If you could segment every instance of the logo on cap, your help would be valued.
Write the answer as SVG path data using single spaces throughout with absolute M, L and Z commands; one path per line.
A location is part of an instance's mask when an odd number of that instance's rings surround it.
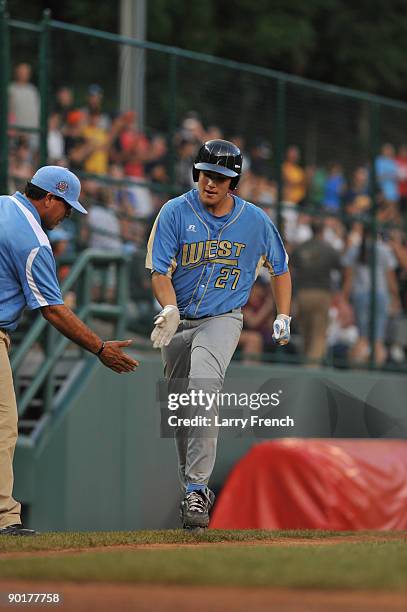
M 69 186 L 67 182 L 65 181 L 59 181 L 56 185 L 57 192 L 64 193 L 68 190 Z

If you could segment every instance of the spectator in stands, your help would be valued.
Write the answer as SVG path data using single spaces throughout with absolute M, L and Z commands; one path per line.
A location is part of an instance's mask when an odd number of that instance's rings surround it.
M 325 182 L 323 200 L 323 204 L 326 210 L 335 214 L 340 213 L 342 206 L 342 199 L 346 187 L 346 183 L 343 174 L 341 165 L 335 162 L 330 164 L 327 177 Z
M 89 247 L 111 253 L 123 252 L 123 244 L 120 221 L 117 212 L 115 204 L 111 199 L 109 190 L 100 187 L 97 182 L 93 181 L 87 181 L 82 183 L 86 195 L 92 203 L 88 208 L 88 214 L 86 220 L 87 224 L 82 234 L 82 238 L 85 238 L 86 242 Z M 110 266 L 106 273 L 96 270 L 92 277 L 93 283 L 93 297 L 96 301 L 103 298 L 110 302 L 113 302 L 116 288 L 116 272 L 114 266 Z M 102 288 L 107 289 L 103 297 L 102 295 Z
M 277 186 L 275 182 L 271 180 L 266 176 L 256 176 L 252 191 L 251 201 L 255 202 L 260 206 L 264 208 L 266 212 L 270 211 L 271 207 L 273 207 L 277 201 Z
M 88 153 L 88 148 L 85 139 L 82 134 L 85 118 L 84 112 L 78 110 L 68 112 L 66 125 L 64 130 L 65 148 L 65 156 L 67 159 L 72 170 L 78 171 L 82 170 L 84 160 Z
M 8 88 L 10 110 L 14 118 L 15 122 L 18 126 L 30 128 L 39 128 L 40 99 L 37 87 L 31 83 L 32 72 L 31 65 L 27 63 L 19 63 L 15 69 L 15 78 Z M 39 138 L 38 134 L 34 133 L 28 135 L 28 143 L 32 151 L 37 152 L 39 145 Z
M 53 113 L 57 113 L 60 117 L 61 125 L 64 126 L 67 120 L 67 117 L 70 112 L 74 110 L 73 92 L 71 88 L 64 85 L 57 90 L 55 103 Z
M 203 126 L 198 114 L 194 111 L 191 111 L 186 114 L 181 124 L 181 128 L 176 137 L 176 144 L 182 140 L 187 140 L 195 143 L 196 151 L 201 145 L 201 144 L 207 140 L 206 133 Z
M 293 248 L 311 239 L 313 234 L 311 224 L 312 219 L 310 215 L 303 212 L 299 212 L 291 207 L 288 207 L 282 210 L 282 217 L 284 225 L 284 236 L 287 241 L 287 252 L 291 253 Z
M 11 191 L 24 191 L 24 188 L 27 181 L 34 173 L 33 158 L 32 150 L 30 148 L 27 135 L 20 135 L 15 142 L 13 147 L 10 152 L 9 161 L 9 176 Z
M 132 184 L 124 174 L 122 167 L 116 164 L 111 166 L 110 175 L 117 182 L 109 187 L 110 194 L 108 200 L 112 202 L 112 207 L 115 211 L 120 223 L 120 229 L 125 251 L 129 254 L 139 250 L 145 245 L 145 232 L 146 224 L 144 221 L 153 214 L 153 208 L 151 195 L 147 186 L 143 185 Z
M 325 241 L 326 242 L 331 245 L 334 249 L 340 253 L 344 251 L 346 244 L 346 228 L 343 222 L 338 218 L 333 216 L 329 216 L 324 218 L 324 232 L 323 236 Z
M 162 178 L 163 173 L 167 176 L 168 154 L 168 148 L 166 139 L 160 134 L 156 134 L 151 138 L 149 150 L 148 158 L 144 166 L 145 168 L 146 177 L 149 178 L 156 174 L 158 182 L 165 182 Z M 158 166 L 160 169 L 157 174 L 155 171 Z M 167 183 L 170 182 L 168 178 Z
M 306 187 L 305 172 L 299 164 L 300 156 L 300 152 L 298 146 L 292 145 L 287 148 L 286 156 L 282 166 L 283 190 L 282 198 L 284 202 L 296 205 L 303 203 L 306 193 Z
M 272 319 L 275 306 L 270 287 L 270 283 L 260 274 L 252 288 L 249 299 L 243 310 L 244 319 L 243 330 L 240 337 L 239 346 L 242 349 L 243 359 L 245 363 L 255 362 L 260 360 L 265 349 L 269 349 L 273 344 L 272 336 L 273 332 L 272 327 Z
M 399 147 L 398 154 L 396 160 L 398 172 L 400 203 L 401 212 L 404 214 L 407 212 L 407 145 L 403 144 Z
M 395 159 L 395 150 L 392 144 L 387 143 L 382 146 L 381 155 L 376 158 L 375 163 L 375 169 L 377 182 L 380 188 L 382 199 L 381 206 L 382 212 L 381 219 L 388 220 L 393 216 L 397 210 L 400 196 L 399 189 L 399 171 L 397 163 Z
M 207 127 L 205 139 L 206 140 L 224 139 L 224 136 L 222 131 L 219 126 L 214 125 Z
M 126 176 L 137 178 L 144 178 L 145 174 L 144 163 L 149 160 L 150 146 L 147 137 L 139 130 L 137 120 L 137 113 L 134 111 L 129 111 L 119 115 L 114 122 L 112 132 L 112 138 L 113 146 L 111 152 L 111 159 L 116 163 L 124 164 L 124 172 Z
M 172 182 L 168 172 L 169 167 L 168 152 L 168 147 L 167 142 L 164 136 L 160 134 L 155 134 L 151 140 L 151 146 L 149 160 L 145 165 L 146 177 L 151 184 L 150 189 L 153 209 L 156 214 L 163 204 L 170 198 L 169 187 Z
M 256 202 L 255 194 L 254 193 L 257 183 L 257 178 L 252 173 L 250 169 L 246 169 L 246 170 L 241 176 L 237 189 L 238 194 L 241 198 L 249 201 Z
M 407 270 L 407 248 L 404 235 L 402 231 L 398 229 L 393 229 L 389 234 L 388 244 L 393 251 L 402 269 Z
M 250 169 L 252 174 L 256 177 L 262 177 L 271 178 L 272 170 L 271 159 L 272 153 L 270 144 L 264 140 L 258 140 L 250 150 L 250 158 L 251 162 Z
M 109 130 L 111 125 L 111 120 L 108 114 L 103 111 L 103 94 L 104 96 L 103 88 L 97 84 L 91 84 L 88 89 L 87 104 L 80 110 L 83 112 L 86 123 L 88 121 L 88 117 L 91 113 L 95 117 L 97 117 L 96 121 L 96 125 L 103 130 Z
M 195 186 L 192 177 L 191 168 L 196 155 L 196 141 L 192 138 L 187 139 L 182 139 L 179 143 L 177 149 L 177 160 L 175 164 L 175 177 L 176 183 L 180 190 L 186 191 Z
M 59 259 L 69 251 L 69 244 L 71 237 L 69 233 L 61 227 L 48 232 L 48 235 L 54 256 L 57 262 L 57 274 L 58 278 L 61 283 L 65 280 L 68 275 L 70 270 L 70 266 L 66 264 L 62 265 L 59 265 Z M 73 304 L 69 304 L 69 308 L 73 308 Z M 65 299 L 65 305 L 66 303 L 66 297 Z
M 344 196 L 346 188 L 346 183 L 343 175 L 342 166 L 334 161 L 329 166 L 328 172 L 325 183 L 322 203 L 325 210 L 324 235 L 324 240 L 332 246 L 337 251 L 342 252 L 345 245 L 344 240 L 344 227 L 339 217 L 343 207 Z
M 309 203 L 314 206 L 319 207 L 321 206 L 324 198 L 325 188 L 325 184 L 327 177 L 327 173 L 325 169 L 314 164 L 313 164 L 306 167 L 305 173 L 306 173 L 307 190 Z
M 48 122 L 47 147 L 48 163 L 52 165 L 56 165 L 64 159 L 65 155 L 65 143 L 61 128 L 61 116 L 55 112 L 50 115 Z
M 84 140 L 82 152 L 84 154 L 83 163 L 83 170 L 91 174 L 106 175 L 108 171 L 109 157 L 109 148 L 111 141 L 109 131 L 101 125 L 99 114 L 93 110 L 88 113 L 87 120 L 87 124 L 82 128 L 81 135 Z
M 359 166 L 354 170 L 349 188 L 345 194 L 344 201 L 345 199 L 345 210 L 348 216 L 358 217 L 367 212 L 371 205 L 371 200 L 369 192 L 369 174 L 367 168 L 364 166 Z
M 250 150 L 250 168 L 246 169 L 239 184 L 239 195 L 243 198 L 254 202 L 258 205 L 264 208 L 266 212 L 272 216 L 271 208 L 277 202 L 277 186 L 275 182 L 271 180 L 272 171 L 271 162 L 271 148 L 268 142 L 263 140 L 258 140 Z
M 86 181 L 86 185 L 85 189 L 88 195 L 91 194 L 92 202 L 88 209 L 87 224 L 89 234 L 88 243 L 91 248 L 101 249 L 107 251 L 114 252 L 121 251 L 122 241 L 121 236 L 120 225 L 117 214 L 115 204 L 110 200 L 108 191 L 97 184 L 96 181 Z
M 298 323 L 303 342 L 303 351 L 309 366 L 317 366 L 325 356 L 326 348 L 329 309 L 332 299 L 331 276 L 332 271 L 340 269 L 340 257 L 337 251 L 330 245 L 323 240 L 324 224 L 320 221 L 313 221 L 312 225 L 313 237 L 296 248 L 291 255 L 290 260 L 295 280 L 297 291 L 295 303 Z
M 344 268 L 344 283 L 343 290 L 345 298 L 351 300 L 353 305 L 360 337 L 352 352 L 352 358 L 359 363 L 365 363 L 368 359 L 370 352 L 370 341 L 371 275 L 371 266 L 373 242 L 370 234 L 363 226 L 355 225 L 349 236 L 349 245 L 343 257 L 342 262 Z M 384 341 L 390 308 L 395 312 L 400 311 L 400 302 L 395 271 L 397 264 L 394 254 L 389 246 L 377 237 L 376 242 L 376 289 L 375 300 L 376 304 L 375 315 L 375 359 L 378 366 L 382 365 L 386 359 L 386 353 Z
M 344 365 L 347 361 L 350 349 L 354 346 L 358 339 L 358 330 L 355 324 L 354 312 L 348 300 L 345 299 L 343 293 L 338 290 L 333 296 L 329 312 L 329 322 L 327 334 L 327 346 L 331 349 L 334 360 L 337 358 L 341 359 Z
M 277 201 L 277 185 L 271 178 L 271 163 L 269 155 L 271 155 L 270 149 L 264 145 L 257 144 L 251 149 L 252 159 L 250 169 L 246 169 L 239 183 L 239 196 L 253 202 L 260 206 L 264 207 L 267 213 L 271 215 L 271 208 Z

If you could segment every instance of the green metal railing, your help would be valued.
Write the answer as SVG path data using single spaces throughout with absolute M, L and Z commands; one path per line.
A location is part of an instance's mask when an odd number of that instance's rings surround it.
M 77 314 L 82 321 L 87 322 L 92 317 L 100 318 L 114 322 L 114 337 L 121 337 L 126 327 L 127 281 L 127 260 L 122 254 L 110 254 L 90 249 L 83 252 L 72 268 L 68 277 L 61 287 L 64 296 L 75 287 L 78 287 L 77 296 L 78 305 Z M 14 375 L 18 382 L 19 372 L 28 352 L 40 339 L 45 331 L 47 333 L 44 360 L 33 375 L 31 384 L 19 398 L 18 409 L 20 418 L 24 415 L 30 403 L 43 386 L 42 399 L 43 403 L 42 412 L 45 416 L 52 411 L 52 402 L 54 385 L 53 374 L 54 367 L 63 355 L 70 341 L 65 336 L 58 334 L 40 314 L 11 358 L 11 364 Z M 94 302 L 92 298 L 93 274 L 95 266 L 104 267 L 114 265 L 117 271 L 117 280 L 114 304 Z
M 112 83 L 112 74 L 118 72 L 118 50 L 142 50 L 146 55 L 147 67 L 145 85 L 147 104 L 145 131 L 157 131 L 165 134 L 169 145 L 167 164 L 171 185 L 167 186 L 172 196 L 178 191 L 175 179 L 176 162 L 174 138 L 187 110 L 196 110 L 206 125 L 219 125 L 225 132 L 225 136 L 240 135 L 245 140 L 248 150 L 258 139 L 265 140 L 271 145 L 273 153 L 270 165 L 278 194 L 275 204 L 277 225 L 281 227 L 284 211 L 282 165 L 288 144 L 298 144 L 304 152 L 304 163 L 324 166 L 328 160 L 339 160 L 348 172 L 361 163 L 369 166 L 371 207 L 363 222 L 375 236 L 378 228 L 377 216 L 378 210 L 375 162 L 381 143 L 388 141 L 400 144 L 407 133 L 407 103 L 363 92 L 309 80 L 270 69 L 150 42 L 136 40 L 115 34 L 53 20 L 46 10 L 40 23 L 31 23 L 10 18 L 6 11 L 6 0 L 0 0 L 0 75 L 2 84 L 8 82 L 11 59 L 22 59 L 18 36 L 30 49 L 30 58 L 34 58 L 41 101 L 40 123 L 37 129 L 13 127 L 22 131 L 37 132 L 40 136 L 40 164 L 46 163 L 47 149 L 47 123 L 50 110 L 50 94 L 60 84 L 69 81 L 82 95 L 90 82 L 98 82 L 105 88 L 106 111 L 118 110 L 118 89 Z M 8 162 L 7 113 L 6 87 L 0 89 L 0 185 L 2 193 L 7 193 Z M 376 278 L 377 258 L 374 250 L 371 261 L 370 340 L 374 348 L 376 308 Z M 116 183 L 111 177 L 99 176 L 97 180 L 104 183 Z M 321 214 L 321 209 L 309 206 L 304 209 L 313 214 Z M 374 367 L 375 357 L 373 347 L 370 363 Z

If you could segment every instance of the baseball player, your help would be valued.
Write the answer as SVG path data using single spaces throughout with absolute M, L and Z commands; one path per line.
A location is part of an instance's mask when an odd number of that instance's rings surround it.
M 103 364 L 118 373 L 133 371 L 139 364 L 123 352 L 122 348 L 131 345 L 131 340 L 105 342 L 82 322 L 64 303 L 57 279 L 55 262 L 48 238 L 43 228 L 52 229 L 72 213 L 73 209 L 84 214 L 88 213 L 79 202 L 80 180 L 66 168 L 55 166 L 46 166 L 39 169 L 27 184 L 24 194 L 18 192 L 11 196 L 0 196 L 0 419 L 0 535 L 34 535 L 35 531 L 23 527 L 21 523 L 20 503 L 12 498 L 13 480 L 13 458 L 17 437 L 17 408 L 8 353 L 10 346 L 10 333 L 16 329 L 24 308 L 40 309 L 44 318 L 69 339 L 98 357 Z
M 211 140 L 202 145 L 192 168 L 193 178 L 199 187 L 165 203 L 156 219 L 149 238 L 146 265 L 152 272 L 153 293 L 163 309 L 157 317 L 151 337 L 154 348 L 161 348 L 165 374 L 170 391 L 215 393 L 221 391 L 226 371 L 238 343 L 242 328 L 242 308 L 247 302 L 252 286 L 261 267 L 266 265 L 272 277 L 272 288 L 278 313 L 274 325 L 274 340 L 280 344 L 288 343 L 290 336 L 291 279 L 288 269 L 288 258 L 279 233 L 269 218 L 260 208 L 232 194 L 238 183 L 242 167 L 242 155 L 237 146 L 226 140 Z M 209 525 L 209 513 L 214 501 L 214 493 L 207 487 L 215 462 L 217 442 L 216 432 L 203 432 L 202 428 L 180 427 L 175 430 L 180 480 L 184 491 L 184 497 L 181 503 L 181 520 L 185 529 L 204 528 Z M 200 406 L 195 409 L 189 405 L 189 417 L 204 411 L 207 417 L 218 415 L 218 406 Z

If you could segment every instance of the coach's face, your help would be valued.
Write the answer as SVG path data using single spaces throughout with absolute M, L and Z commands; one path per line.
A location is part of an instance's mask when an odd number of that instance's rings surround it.
M 200 170 L 198 184 L 199 195 L 202 203 L 206 206 L 215 207 L 224 202 L 228 198 L 228 194 L 230 187 L 231 179 L 215 172 L 205 171 Z
M 48 193 L 46 197 L 44 202 L 45 204 L 44 213 L 42 216 L 42 221 L 46 228 L 46 229 L 51 230 L 55 228 L 58 224 L 71 215 L 72 210 L 71 206 L 61 199 L 57 197 L 50 193 Z

